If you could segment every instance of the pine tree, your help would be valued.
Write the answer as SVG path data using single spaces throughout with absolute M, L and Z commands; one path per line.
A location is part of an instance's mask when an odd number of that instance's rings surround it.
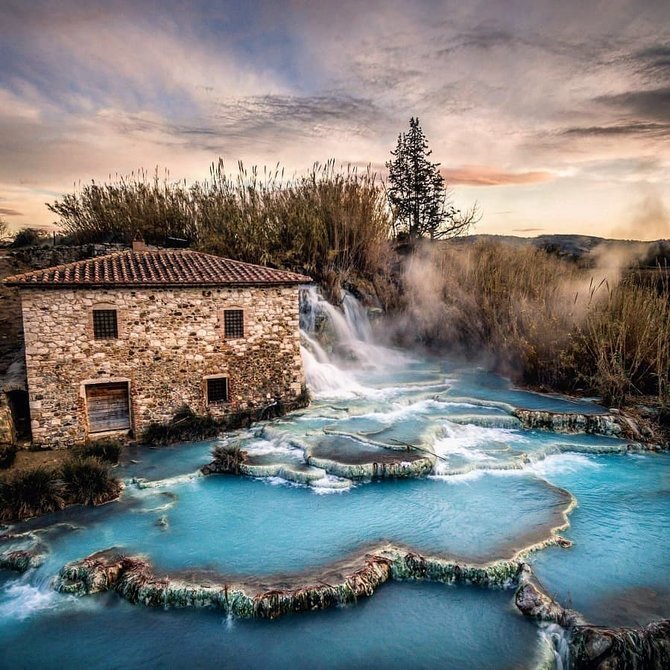
M 407 234 L 411 240 L 424 237 L 435 239 L 454 236 L 465 232 L 478 216 L 476 204 L 464 217 L 451 203 L 447 188 L 439 170 L 440 163 L 432 163 L 429 159 L 432 153 L 417 117 L 411 117 L 409 131 L 399 135 L 395 151 L 391 151 L 393 159 L 386 163 L 389 173 L 388 197 L 401 231 Z

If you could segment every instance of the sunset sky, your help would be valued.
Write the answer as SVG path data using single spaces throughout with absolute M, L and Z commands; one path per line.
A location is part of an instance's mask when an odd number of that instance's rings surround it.
M 207 177 L 209 165 L 221 155 L 232 172 L 239 158 L 249 165 L 282 164 L 290 174 L 329 159 L 373 167 L 380 171 L 411 116 L 418 116 L 459 207 L 478 201 L 484 215 L 475 232 L 516 234 L 573 233 L 644 239 L 670 237 L 670 0 L 629 0 L 421 1 L 327 0 L 141 1 L 0 0 L 0 215 L 14 227 L 49 224 L 54 218 L 43 205 L 82 182 L 157 166 L 190 181 Z

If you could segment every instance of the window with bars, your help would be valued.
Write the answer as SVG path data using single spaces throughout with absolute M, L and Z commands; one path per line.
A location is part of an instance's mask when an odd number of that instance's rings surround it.
M 224 310 L 224 337 L 227 339 L 231 339 L 242 338 L 244 335 L 244 323 L 243 310 L 232 309 L 230 310 Z
M 223 403 L 228 402 L 228 379 L 224 377 L 207 378 L 207 400 L 208 404 Z
M 112 309 L 95 309 L 93 312 L 93 327 L 95 339 L 114 339 L 118 338 L 118 334 L 117 311 Z

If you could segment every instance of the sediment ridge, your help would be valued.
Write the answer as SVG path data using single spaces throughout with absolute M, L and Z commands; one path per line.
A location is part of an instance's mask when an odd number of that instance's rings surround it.
M 515 604 L 523 614 L 541 622 L 556 624 L 565 630 L 567 642 L 567 656 L 561 660 L 568 668 L 591 670 L 663 670 L 670 667 L 670 619 L 655 622 L 643 627 L 607 627 L 591 625 L 576 611 L 564 608 L 542 589 L 526 565 L 515 595 Z

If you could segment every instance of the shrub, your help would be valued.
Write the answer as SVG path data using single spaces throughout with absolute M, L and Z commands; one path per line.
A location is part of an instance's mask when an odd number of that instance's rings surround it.
M 6 469 L 10 467 L 14 462 L 16 457 L 17 449 L 16 445 L 9 444 L 0 445 L 0 469 Z
M 117 496 L 120 490 L 120 485 L 119 481 L 110 476 L 109 466 L 94 457 L 82 458 L 73 457 L 61 465 L 61 474 L 67 496 L 68 502 L 91 505 L 95 505 L 110 501 Z
M 656 395 L 662 407 L 670 407 L 670 292 L 665 285 L 660 290 L 639 286 L 629 277 L 612 289 L 607 288 L 605 297 L 590 310 L 578 337 L 578 345 L 588 357 L 590 365 L 587 372 L 592 387 L 601 394 L 607 404 L 618 406 L 624 403 L 628 396 L 637 394 Z
M 181 441 L 190 441 L 207 439 L 215 436 L 222 430 L 216 420 L 210 415 L 201 416 L 196 414 L 190 407 L 184 404 L 175 414 L 169 423 L 163 424 L 153 423 L 146 428 L 141 437 L 141 441 L 147 444 L 164 445 Z
M 235 445 L 218 445 L 212 450 L 213 462 L 208 468 L 214 471 L 221 473 L 240 474 L 240 467 L 246 460 L 247 453 Z
M 55 470 L 40 466 L 31 469 L 12 473 L 0 482 L 0 521 L 5 523 L 27 518 L 60 510 L 66 506 L 66 495 L 65 486 Z
M 117 464 L 122 450 L 122 445 L 120 441 L 112 439 L 100 439 L 74 448 L 72 453 L 81 458 L 95 457 L 102 461 L 113 464 Z
M 45 237 L 41 231 L 28 227 L 24 227 L 16 233 L 10 246 L 14 248 L 37 246 L 44 241 Z
M 149 243 L 162 244 L 167 237 L 185 238 L 202 250 L 253 263 L 261 263 L 303 271 L 320 280 L 330 272 L 344 278 L 351 272 L 370 276 L 383 272 L 388 265 L 389 243 L 392 227 L 383 187 L 372 171 L 359 173 L 353 168 L 338 170 L 333 161 L 315 166 L 305 175 L 285 180 L 281 169 L 247 170 L 239 163 L 237 176 L 228 177 L 220 160 L 211 166 L 209 180 L 197 182 L 190 186 L 161 177 L 157 172 L 152 176 L 144 172 L 106 184 L 89 183 L 78 192 L 65 195 L 47 207 L 59 217 L 64 231 L 80 242 L 101 242 L 115 238 L 129 242 L 141 235 Z
M 5 242 L 9 237 L 9 226 L 7 222 L 0 216 L 0 243 Z

